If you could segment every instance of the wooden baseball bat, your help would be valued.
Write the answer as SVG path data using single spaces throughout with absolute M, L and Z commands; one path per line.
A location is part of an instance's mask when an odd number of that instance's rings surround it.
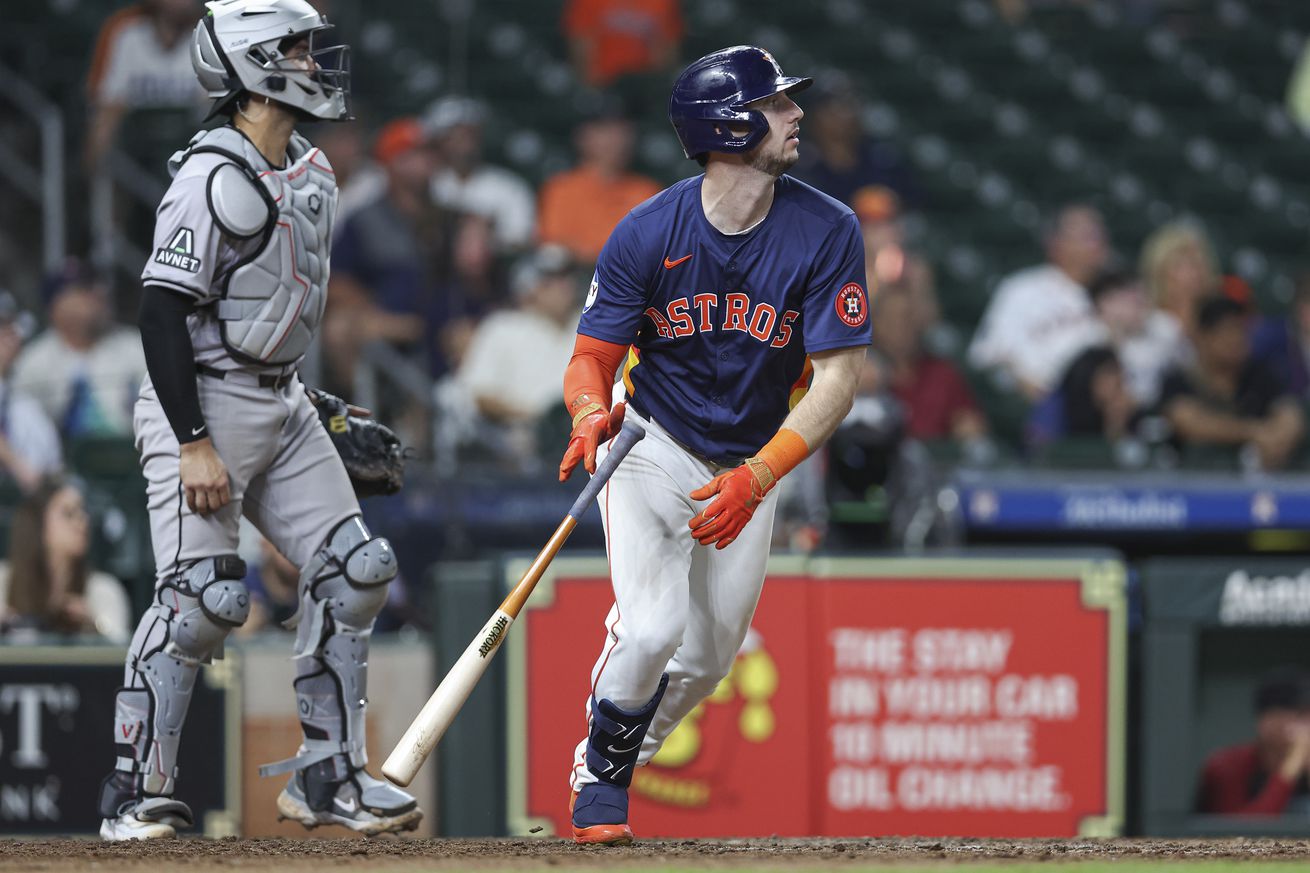
M 447 673 L 382 766 L 382 773 L 396 785 L 407 786 L 440 740 L 502 644 L 511 626 L 542 575 L 572 532 L 578 521 L 630 449 L 645 436 L 645 430 L 637 421 L 628 420 L 611 445 L 607 455 L 545 546 L 538 554 L 527 571 Z

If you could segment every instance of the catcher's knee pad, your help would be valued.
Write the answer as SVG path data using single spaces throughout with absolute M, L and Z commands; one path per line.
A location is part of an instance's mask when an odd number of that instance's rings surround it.
M 335 779 L 343 779 L 366 762 L 364 730 L 367 695 L 367 656 L 373 620 L 386 602 L 387 586 L 399 569 L 388 540 L 372 537 L 358 515 L 338 524 L 301 573 L 296 650 L 298 679 L 294 680 L 304 739 L 296 757 L 259 768 L 262 775 L 274 775 L 329 761 Z
M 116 769 L 136 776 L 135 789 L 146 795 L 172 794 L 180 736 L 199 665 L 221 655 L 223 641 L 231 629 L 245 622 L 251 604 L 243 581 L 246 567 L 236 555 L 225 555 L 198 561 L 185 572 L 164 580 L 157 588 L 154 601 L 142 617 L 130 646 L 125 673 L 125 685 L 116 694 L 114 735 L 117 752 Z
M 662 676 L 654 696 L 637 710 L 624 710 L 608 699 L 591 699 L 591 721 L 586 751 L 586 766 L 598 780 L 624 788 L 629 787 L 643 741 L 667 687 L 669 678 L 667 673 Z
M 360 631 L 368 629 L 386 601 L 387 585 L 398 573 L 398 564 L 390 544 L 386 539 L 372 536 L 360 516 L 352 516 L 335 527 L 302 570 L 300 581 L 300 610 L 295 620 L 298 624 L 297 655 L 314 651 L 321 640 L 325 620 L 330 613 L 334 625 Z

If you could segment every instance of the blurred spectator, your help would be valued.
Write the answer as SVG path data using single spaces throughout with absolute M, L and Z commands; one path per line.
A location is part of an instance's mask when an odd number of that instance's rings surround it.
M 387 184 L 387 174 L 368 152 L 364 126 L 358 118 L 354 123 L 318 125 L 312 132 L 314 144 L 326 154 L 331 164 L 338 189 L 337 211 L 334 220 L 336 227 L 340 228 L 361 208 L 385 195 Z
M 594 87 L 605 87 L 626 74 L 652 72 L 669 69 L 677 59 L 678 45 L 685 30 L 678 0 L 568 0 L 563 13 L 562 26 L 569 43 L 570 56 L 578 77 Z
M 1139 268 L 1156 307 L 1176 322 L 1187 340 L 1191 341 L 1200 302 L 1218 291 L 1220 276 L 1212 246 L 1201 229 L 1188 222 L 1174 222 L 1160 227 L 1143 243 Z
M 1306 41 L 1303 45 L 1289 81 L 1285 104 L 1288 115 L 1303 131 L 1310 132 L 1310 41 Z
M 983 436 L 987 431 L 986 423 L 963 377 L 950 361 L 928 354 L 923 348 L 922 331 L 912 291 L 902 283 L 882 286 L 873 298 L 873 320 L 874 346 L 886 363 L 887 387 L 905 409 L 906 433 L 915 439 L 937 439 L 950 438 L 965 441 Z
M 35 491 L 15 510 L 7 562 L 0 566 L 0 603 L 6 604 L 1 624 L 12 641 L 43 633 L 98 634 L 115 643 L 127 643 L 133 624 L 129 600 L 120 582 L 109 574 L 89 569 L 86 561 L 90 543 L 89 521 L 80 489 L 64 479 L 53 477 L 43 480 Z
M 1310 271 L 1297 276 L 1294 294 L 1286 316 L 1279 318 L 1259 318 L 1252 337 L 1252 355 L 1278 374 L 1283 380 L 1290 393 L 1304 400 L 1310 399 Z
M 838 76 L 833 84 L 806 95 L 800 157 L 790 173 L 831 196 L 853 207 L 861 192 L 869 188 L 886 188 L 895 193 L 901 201 L 912 206 L 917 204 L 918 197 L 912 173 L 898 150 L 890 143 L 870 135 L 865 131 L 860 114 L 861 101 L 850 81 Z
M 857 391 L 850 411 L 834 433 L 826 447 L 827 464 L 825 488 L 829 505 L 872 503 L 893 476 L 907 432 L 907 410 L 890 389 L 887 365 L 877 351 L 871 349 L 866 356 L 858 378 Z M 845 529 L 838 519 L 830 519 L 836 526 L 828 531 L 834 542 L 849 545 L 849 535 L 864 536 L 868 531 L 868 525 L 856 525 L 857 531 Z
M 1212 297 L 1201 304 L 1196 321 L 1195 365 L 1174 368 L 1165 376 L 1161 393 L 1160 408 L 1180 442 L 1238 447 L 1250 444 L 1262 469 L 1276 469 L 1287 465 L 1304 432 L 1304 419 L 1299 402 L 1286 391 L 1275 373 L 1251 358 L 1247 329 L 1247 312 L 1241 304 L 1225 297 Z
M 432 181 L 433 196 L 438 205 L 450 210 L 482 217 L 491 223 L 497 253 L 517 252 L 531 244 L 534 229 L 536 204 L 533 191 L 524 180 L 507 169 L 482 163 L 482 130 L 486 110 L 481 103 L 466 97 L 445 97 L 433 103 L 423 118 L 423 124 L 433 140 L 441 160 Z
M 80 263 L 70 260 L 63 271 L 46 284 L 49 327 L 20 352 L 13 368 L 11 388 L 35 399 L 65 439 L 86 436 L 129 436 L 132 432 L 133 407 L 146 371 L 140 335 L 137 329 L 113 323 L 108 291 L 102 282 L 88 273 Z
M 388 179 L 385 195 L 360 209 L 341 226 L 334 241 L 328 306 L 323 335 L 325 359 L 336 390 L 349 393 L 360 350 L 370 342 L 381 341 L 420 356 L 434 377 L 449 370 L 451 357 L 444 333 L 468 313 L 462 310 L 464 300 L 452 287 L 455 217 L 438 208 L 430 199 L 430 182 L 437 158 L 417 118 L 403 118 L 387 124 L 379 134 L 374 152 Z
M 10 373 L 24 341 L 31 333 L 33 320 L 29 314 L 20 310 L 14 297 L 8 291 L 0 291 L 0 465 L 25 493 L 33 491 L 43 475 L 57 472 L 62 467 L 62 453 L 58 433 L 38 402 L 29 396 L 13 388 Z
M 1310 676 L 1298 668 L 1278 668 L 1263 678 L 1255 693 L 1256 734 L 1254 740 L 1216 750 L 1206 759 L 1198 793 L 1198 811 L 1213 814 L 1246 815 L 1258 814 L 1269 815 L 1310 811 L 1310 785 L 1307 780 L 1307 771 L 1310 766 Z
M 564 245 L 580 262 L 593 263 L 615 225 L 635 206 L 659 192 L 660 186 L 655 181 L 629 171 L 634 145 L 635 133 L 632 123 L 614 107 L 607 105 L 576 127 L 574 139 L 579 158 L 577 167 L 548 178 L 541 188 L 538 235 L 540 242 Z
M 866 265 L 870 275 L 870 287 L 876 287 L 880 282 L 898 280 L 903 272 L 904 258 L 905 232 L 901 217 L 901 205 L 899 196 L 892 189 L 882 186 L 868 186 L 859 190 L 849 204 L 859 220 L 864 244 Z
M 196 23 L 205 12 L 198 0 L 142 0 L 109 16 L 98 33 L 87 84 L 88 100 L 92 114 L 85 147 L 87 167 L 97 167 L 116 139 L 123 119 L 129 112 L 145 109 L 176 109 L 199 110 L 205 103 L 205 92 L 200 89 L 192 69 L 189 38 Z
M 259 535 L 258 558 L 247 562 L 247 573 L 243 581 L 250 595 L 250 612 L 246 621 L 237 632 L 240 637 L 246 638 L 265 630 L 277 631 L 297 612 L 299 601 L 299 570 L 274 547 L 267 539 Z M 394 630 L 408 623 L 410 611 L 403 577 L 397 577 L 388 588 L 387 602 L 374 623 L 373 633 L 382 633 Z
M 1097 345 L 1084 350 L 1076 356 L 1063 375 L 1058 385 L 1034 410 L 1028 426 L 1027 437 L 1031 446 L 1039 446 L 1065 437 L 1081 439 L 1100 438 L 1111 444 L 1129 435 L 1144 411 L 1128 387 L 1125 371 L 1115 350 L 1111 346 Z
M 483 416 L 502 425 L 534 420 L 558 403 L 561 376 L 572 355 L 582 300 L 574 262 L 566 249 L 558 246 L 544 246 L 518 266 L 512 284 L 518 307 L 491 314 L 477 326 L 457 376 Z
M 1100 338 L 1101 330 L 1086 289 L 1111 255 L 1101 213 L 1089 206 L 1076 204 L 1063 207 L 1051 222 L 1045 235 L 1047 263 L 1016 272 L 1000 282 L 968 350 L 969 364 L 979 369 L 992 369 L 1016 381 L 1019 389 L 1030 399 L 1037 399 L 1051 388 L 1075 354 Z
M 896 194 L 888 188 L 875 186 L 863 189 L 856 196 L 852 208 L 860 222 L 864 243 L 869 293 L 874 296 L 884 284 L 895 283 L 909 291 L 914 302 L 915 321 L 926 349 L 940 356 L 950 356 L 957 353 L 961 342 L 957 329 L 942 320 L 940 305 L 936 294 L 934 273 L 927 261 L 905 248 L 905 230 L 901 220 L 900 201 Z
M 1088 288 L 1096 313 L 1120 364 L 1128 391 L 1137 404 L 1147 406 L 1154 404 L 1158 398 L 1161 380 L 1166 369 L 1178 359 L 1183 339 L 1177 322 L 1152 306 L 1141 280 L 1134 274 L 1122 271 L 1109 271 L 1096 278 Z

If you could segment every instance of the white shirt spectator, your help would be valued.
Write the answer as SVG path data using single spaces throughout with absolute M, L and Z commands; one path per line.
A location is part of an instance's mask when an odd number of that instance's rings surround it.
M 191 63 L 189 38 L 181 38 L 170 48 L 160 44 L 155 27 L 148 16 L 132 10 L 126 10 L 107 23 L 99 41 L 91 82 L 91 97 L 95 103 L 122 104 L 131 110 L 201 106 L 206 94 L 198 84 Z
M 498 247 L 505 249 L 524 249 L 530 244 L 535 228 L 536 203 L 532 190 L 525 181 L 507 169 L 483 165 L 474 170 L 468 178 L 462 178 L 452 169 L 441 170 L 433 177 L 432 192 L 434 200 L 443 207 L 483 217 L 491 222 Z
M 128 435 L 132 433 L 133 407 L 146 371 L 145 359 L 139 332 L 135 328 L 113 327 L 89 350 L 84 352 L 73 349 L 53 330 L 47 330 L 23 349 L 15 363 L 12 380 L 13 389 L 36 399 L 49 419 L 59 428 L 63 429 L 73 402 L 86 403 L 86 407 L 78 412 L 80 421 L 72 434 Z
M 570 361 L 576 339 L 578 317 L 564 326 L 538 313 L 526 310 L 506 310 L 489 315 L 477 328 L 455 378 L 471 397 L 495 396 L 503 403 L 521 410 L 528 418 L 539 415 L 560 402 L 562 374 Z
M 38 402 L 31 397 L 13 389 L 9 381 L 0 381 L 0 431 L 15 454 L 36 473 L 45 474 L 57 472 L 62 466 L 62 452 L 58 432 Z
M 1157 400 L 1164 372 L 1183 358 L 1184 343 L 1181 328 L 1176 319 L 1160 311 L 1152 311 L 1142 331 L 1121 341 L 1116 349 L 1122 365 L 1128 391 L 1139 404 L 1150 407 Z
M 1098 321 L 1087 291 L 1057 267 L 1047 264 L 1024 269 L 1009 276 L 1000 283 L 968 350 L 969 364 L 980 369 L 998 368 L 1007 371 L 1025 385 L 1044 393 L 1056 383 L 1071 360 L 1084 348 L 1104 338 L 1104 330 Z

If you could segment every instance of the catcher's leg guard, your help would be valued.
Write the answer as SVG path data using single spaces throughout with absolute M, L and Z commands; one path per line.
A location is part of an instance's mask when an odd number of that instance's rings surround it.
M 652 699 L 637 710 L 624 710 L 607 699 L 591 701 L 591 722 L 586 751 L 587 769 L 600 781 L 584 784 L 574 797 L 571 812 L 574 841 L 580 843 L 626 844 L 632 841 L 632 833 L 628 825 L 628 798 L 627 793 L 645 736 L 668 684 L 668 675 L 664 674 Z
M 221 657 L 223 641 L 232 628 L 242 625 L 249 614 L 249 597 L 243 582 L 246 566 L 236 555 L 224 555 L 195 562 L 185 573 L 163 580 L 157 587 L 154 602 L 144 614 L 131 643 L 125 670 L 125 682 L 116 695 L 114 735 L 117 754 L 116 768 L 103 783 L 98 808 L 106 820 L 101 832 L 111 839 L 167 836 L 173 827 L 192 824 L 190 811 L 183 803 L 171 799 L 175 784 L 179 741 L 199 665 Z
M 399 568 L 386 539 L 372 537 L 358 515 L 338 525 L 302 571 L 296 642 L 297 674 L 295 687 L 303 734 L 302 744 L 296 757 L 260 768 L 261 775 L 267 776 L 296 771 L 277 802 L 281 813 L 309 826 L 335 822 L 367 833 L 416 828 L 421 814 L 413 797 L 366 774 L 365 728 L 368 648 L 373 622 L 385 603 L 388 584 Z

